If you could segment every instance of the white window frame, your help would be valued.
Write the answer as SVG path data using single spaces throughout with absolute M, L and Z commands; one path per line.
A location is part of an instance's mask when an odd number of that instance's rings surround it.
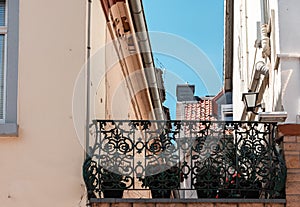
M 232 115 L 233 117 L 233 104 L 222 104 L 221 107 L 221 117 L 222 121 L 229 121 L 227 120 L 226 119 L 226 115 Z

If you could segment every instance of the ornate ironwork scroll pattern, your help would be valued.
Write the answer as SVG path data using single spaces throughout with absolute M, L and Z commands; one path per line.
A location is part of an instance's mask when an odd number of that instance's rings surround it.
M 104 190 L 144 190 L 149 188 L 164 192 L 176 189 L 184 191 L 193 190 L 197 192 L 198 198 L 284 198 L 286 171 L 285 162 L 274 141 L 276 124 L 272 123 L 246 122 L 221 122 L 199 121 L 136 121 L 95 120 L 91 125 L 91 134 L 89 154 L 83 166 L 83 174 L 88 191 L 89 197 L 101 197 Z M 181 187 L 180 182 L 186 183 L 185 188 Z

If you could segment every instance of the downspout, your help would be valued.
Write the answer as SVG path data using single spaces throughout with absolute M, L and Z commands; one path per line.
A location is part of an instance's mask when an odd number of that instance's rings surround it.
M 270 43 L 270 38 L 268 36 L 268 29 L 269 25 L 267 24 L 262 24 L 261 27 L 261 31 L 262 37 L 261 41 L 262 49 L 263 50 L 262 53 L 262 57 L 265 58 L 270 57 L 271 52 Z
M 224 52 L 224 71 L 223 69 L 224 77 L 224 88 L 225 92 L 232 92 L 232 86 L 233 66 L 233 45 L 234 17 L 234 0 L 226 0 L 225 5 L 225 9 L 224 16 L 225 14 L 224 29 L 225 27 L 224 34 L 224 42 L 225 44 L 223 52 Z
M 258 83 L 259 85 L 260 75 L 264 75 L 266 77 L 264 77 L 262 85 L 264 85 L 264 81 L 265 83 L 267 79 L 269 74 L 269 69 L 263 61 L 260 61 L 255 64 L 255 69 L 254 74 L 252 78 L 252 81 L 250 87 L 250 91 L 257 91 Z M 260 102 L 262 98 L 262 94 L 264 93 L 265 89 L 265 87 L 261 87 L 259 91 L 259 96 L 257 101 Z M 241 120 L 245 120 L 247 112 L 245 106 L 242 114 L 241 119 Z M 254 118 L 254 116 L 252 114 L 250 117 L 250 120 L 253 120 Z
M 160 98 L 156 76 L 154 67 L 153 58 L 151 50 L 150 42 L 145 21 L 144 11 L 140 0 L 128 0 L 131 12 L 133 14 L 133 18 L 136 32 L 137 41 L 140 49 L 146 76 L 148 86 L 151 93 L 152 105 L 155 110 L 154 114 L 155 116 L 154 118 L 158 120 L 164 120 L 164 117 L 162 108 L 162 104 Z
M 249 72 L 249 53 L 248 38 L 249 40 L 248 35 L 248 9 L 247 4 L 248 4 L 247 0 L 245 0 L 245 34 L 246 42 L 245 40 L 246 48 L 246 75 L 245 79 L 246 79 L 247 86 L 249 86 L 250 81 L 248 80 Z
M 85 133 L 85 159 L 90 156 L 88 154 L 89 144 L 89 134 L 90 114 L 90 65 L 91 43 L 91 8 L 92 0 L 88 0 L 88 4 L 87 23 L 87 57 L 86 76 L 86 114 Z
M 252 78 L 252 82 L 250 88 L 251 91 L 256 91 L 260 77 L 261 74 L 267 76 L 268 76 L 268 73 L 269 69 L 263 61 L 260 61 L 255 64 L 255 69 L 254 74 Z
M 269 32 L 269 25 L 268 23 L 269 19 L 269 15 L 268 10 L 269 12 L 269 6 L 266 0 L 261 0 L 261 40 L 262 52 L 262 56 L 263 58 L 267 58 L 270 57 L 271 53 L 270 43 L 270 39 L 268 34 Z

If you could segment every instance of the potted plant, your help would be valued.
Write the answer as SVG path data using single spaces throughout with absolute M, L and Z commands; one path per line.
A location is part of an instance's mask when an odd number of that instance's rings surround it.
M 226 190 L 222 191 L 222 198 L 259 198 L 260 196 L 260 192 L 262 187 L 262 183 L 259 179 L 255 178 L 245 178 L 245 176 L 241 176 L 239 173 L 235 173 L 234 175 L 229 178 L 226 178 L 225 188 Z
M 251 178 L 245 179 L 241 179 L 240 181 L 240 185 L 243 190 L 241 190 L 241 197 L 244 198 L 257 198 L 257 200 L 260 196 L 260 194 L 262 186 L 262 183 L 256 176 Z
M 97 163 L 94 161 L 92 159 L 89 155 L 85 160 L 82 167 L 82 173 L 83 177 L 86 187 L 87 191 L 88 199 L 95 198 L 97 198 L 97 192 L 98 176 L 98 172 Z
M 203 165 L 202 167 L 197 169 L 195 177 L 193 179 L 193 184 L 196 190 L 197 190 L 197 194 L 198 198 L 218 198 L 219 187 L 220 179 L 220 174 L 218 169 L 214 166 Z
M 144 178 L 140 178 L 140 181 L 142 181 L 142 187 L 149 187 L 151 191 L 152 198 L 170 198 L 171 194 L 171 190 L 174 190 L 178 188 L 180 183 L 180 170 L 177 166 L 173 166 L 169 168 L 168 167 L 167 165 L 161 164 L 159 165 L 150 165 L 146 167 L 146 175 Z M 160 169 L 167 169 L 159 173 Z
M 258 178 L 255 168 L 256 164 L 256 160 L 255 157 L 248 147 L 242 146 L 239 151 L 239 154 L 233 151 L 228 151 L 226 155 L 227 159 L 227 163 L 235 170 L 233 175 L 227 175 L 224 183 L 224 187 L 221 191 L 222 197 L 227 198 L 259 198 L 262 186 L 262 182 Z M 251 164 L 250 167 L 245 168 L 245 164 Z M 239 164 L 235 163 L 238 161 Z
M 103 192 L 104 198 L 122 198 L 124 189 L 126 189 L 126 185 L 123 181 L 122 183 L 123 177 L 122 175 L 118 173 L 112 172 L 109 170 L 102 168 L 100 172 L 101 176 L 101 191 Z

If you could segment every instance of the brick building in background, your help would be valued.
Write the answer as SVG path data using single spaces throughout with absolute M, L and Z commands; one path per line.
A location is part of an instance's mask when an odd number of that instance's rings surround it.
M 195 89 L 195 85 L 184 84 L 182 85 L 177 85 L 176 94 L 177 98 L 176 115 L 176 119 L 179 120 L 204 120 L 213 121 L 217 120 L 213 115 L 213 100 L 214 96 L 210 96 L 202 97 L 194 96 Z

